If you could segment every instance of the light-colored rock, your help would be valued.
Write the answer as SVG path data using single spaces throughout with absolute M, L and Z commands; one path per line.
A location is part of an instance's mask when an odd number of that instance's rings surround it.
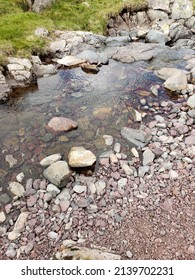
M 5 213 L 2 211 L 0 213 L 0 223 L 3 223 L 6 219 Z
M 23 172 L 19 173 L 16 177 L 17 182 L 22 183 L 23 180 L 25 176 Z
M 122 166 L 122 170 L 126 173 L 125 174 L 129 176 L 133 174 L 134 172 L 132 168 L 128 165 L 127 164 L 123 164 Z
M 120 255 L 118 255 L 101 250 L 93 249 L 89 249 L 85 247 L 76 247 L 74 246 L 69 249 L 65 249 L 60 252 L 62 254 L 56 255 L 56 257 L 59 256 L 59 259 L 64 259 L 81 260 L 119 260 L 121 259 Z
M 95 163 L 96 159 L 96 157 L 91 151 L 87 150 L 83 147 L 72 147 L 68 155 L 69 165 L 72 167 L 86 167 L 91 166 Z
M 134 157 L 139 158 L 139 154 L 137 150 L 134 148 L 132 148 L 131 151 Z
M 169 172 L 169 176 L 171 180 L 179 179 L 177 178 L 179 177 L 178 172 L 174 171 L 175 170 L 170 170 Z
M 0 70 L 0 103 L 6 103 L 4 102 L 8 101 L 9 97 L 9 93 L 11 92 L 11 89 L 7 82 L 5 77 Z
M 17 164 L 17 160 L 12 156 L 14 155 L 6 155 L 5 157 L 5 161 L 8 163 L 10 168 L 11 168 Z
M 179 73 L 175 74 L 166 80 L 164 84 L 164 87 L 172 91 L 179 91 L 187 89 L 188 83 L 187 85 L 187 80 L 186 73 L 185 75 L 182 71 Z
M 53 184 L 59 187 L 64 187 L 69 180 L 70 176 L 71 176 L 71 172 L 66 161 L 57 161 L 49 166 L 43 173 L 44 177 L 48 180 Z
M 141 113 L 133 108 L 131 108 L 130 111 L 130 113 L 133 119 L 133 121 L 137 122 L 141 122 L 142 121 L 142 117 Z
M 160 69 L 155 71 L 155 75 L 159 77 L 161 79 L 165 81 L 166 80 L 172 76 L 176 74 L 180 74 L 181 72 L 186 73 L 188 72 L 175 68 L 170 68 L 164 67 Z
M 60 190 L 54 185 L 53 184 L 49 184 L 47 187 L 47 192 L 51 193 L 55 196 L 60 193 Z
M 149 9 L 147 12 L 147 14 L 149 18 L 151 21 L 162 20 L 167 20 L 169 18 L 167 13 L 163 11 L 159 10 L 157 10 Z
M 49 34 L 48 30 L 44 28 L 40 27 L 41 28 L 37 28 L 35 31 L 35 36 L 40 37 L 47 37 Z
M 121 148 L 121 144 L 117 142 L 117 144 L 116 142 L 114 146 L 114 150 L 116 153 L 120 153 Z
M 129 259 L 131 259 L 133 257 L 133 253 L 131 251 L 127 251 L 126 254 Z
M 67 44 L 66 40 L 62 39 L 61 40 L 57 40 L 52 42 L 49 47 L 50 52 L 55 54 L 55 53 L 59 52 L 62 53 L 66 51 L 66 48 Z
M 61 154 L 57 153 L 59 154 L 54 154 L 47 157 L 41 160 L 40 165 L 45 167 L 50 165 L 55 162 L 61 160 L 62 157 Z
M 47 7 L 51 6 L 51 4 L 56 0 L 34 0 L 33 3 L 32 8 L 34 12 L 39 13 L 44 9 Z
M 106 55 L 92 51 L 93 50 L 85 50 L 75 56 L 85 60 L 85 61 L 89 61 L 87 62 L 98 64 L 98 63 L 107 64 L 108 62 L 108 57 Z
M 75 56 L 66 56 L 61 59 L 58 59 L 57 62 L 59 64 L 61 64 L 67 67 L 76 66 L 82 65 L 82 64 L 86 62 L 87 61 L 83 59 Z
M 127 178 L 120 178 L 122 179 L 118 180 L 118 188 L 124 188 L 126 186 L 127 182 Z
M 8 239 L 10 240 L 14 240 L 18 238 L 23 230 L 25 226 L 29 213 L 30 212 L 21 212 L 14 226 L 14 228 L 12 232 L 8 233 Z
M 145 174 L 149 172 L 149 166 L 140 166 L 138 170 L 138 176 L 140 177 L 144 177 Z
M 193 16 L 193 10 L 192 1 L 188 0 L 175 0 L 173 3 L 172 9 L 172 13 L 171 15 L 172 19 L 187 19 Z
M 50 231 L 47 236 L 48 236 L 49 239 L 56 240 L 58 237 L 58 233 L 54 232 L 55 231 Z
M 155 157 L 155 154 L 148 148 L 144 151 L 143 156 L 143 166 L 150 165 L 148 164 L 152 163 Z
M 113 143 L 113 137 L 110 135 L 103 135 L 104 140 L 105 138 L 105 143 L 107 146 L 111 146 Z
M 78 193 L 78 194 L 82 193 L 86 191 L 87 187 L 82 185 L 76 184 L 73 188 L 74 192 Z
M 63 131 L 67 131 L 77 128 L 77 122 L 74 121 L 68 118 L 60 117 L 53 117 L 49 122 L 47 126 L 53 130 L 53 131 L 58 132 Z
M 17 182 L 12 182 L 10 183 L 9 184 L 9 189 L 14 195 L 18 197 L 22 197 L 24 195 L 25 191 L 24 187 L 19 183 Z
M 71 196 L 70 195 L 70 191 L 68 189 L 64 188 L 63 188 L 61 192 L 58 194 L 56 198 L 60 200 L 61 201 L 66 201 L 70 200 Z
M 100 180 L 95 183 L 95 184 L 97 195 L 103 195 L 105 191 L 106 185 L 106 184 L 101 178 Z
M 130 37 L 128 36 L 119 36 L 115 37 L 107 37 L 106 42 L 105 42 L 107 46 L 111 47 L 122 46 L 130 42 Z
M 195 109 L 195 94 L 194 94 L 188 98 L 187 103 L 190 108 Z
M 148 0 L 148 3 L 149 7 L 155 10 L 160 10 L 165 11 L 169 13 L 170 12 L 170 8 L 169 6 L 170 0 L 163 0 L 165 1 L 159 0 Z
M 122 127 L 121 134 L 123 138 L 124 138 L 131 143 L 137 146 L 138 147 L 143 147 L 148 143 L 151 138 L 151 135 L 148 134 L 142 130 L 140 130 L 124 127 L 123 129 Z

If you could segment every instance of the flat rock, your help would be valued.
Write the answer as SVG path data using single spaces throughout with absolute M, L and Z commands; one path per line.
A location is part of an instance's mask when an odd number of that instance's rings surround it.
M 143 147 L 150 141 L 151 137 L 152 136 L 148 134 L 142 130 L 140 130 L 124 127 L 123 129 L 122 127 L 121 134 L 123 138 L 124 138 L 131 143 L 137 146 L 138 147 Z
M 40 165 L 45 167 L 50 165 L 55 162 L 61 160 L 62 157 L 61 154 L 57 153 L 59 154 L 54 154 L 47 157 L 41 160 Z
M 154 72 L 156 76 L 157 76 L 161 79 L 165 81 L 166 80 L 172 76 L 176 74 L 180 74 L 181 72 L 186 73 L 188 72 L 175 68 L 172 68 L 164 67 L 160 69 L 155 71 L 156 72 Z
M 59 187 L 64 187 L 69 180 L 70 176 L 71 176 L 71 172 L 66 161 L 57 161 L 49 166 L 43 173 L 44 177 L 48 180 L 53 184 Z
M 86 62 L 86 60 L 75 56 L 66 56 L 61 59 L 58 59 L 57 62 L 59 64 L 61 64 L 68 67 L 74 66 L 78 66 L 81 65 L 81 64 Z
M 25 191 L 24 187 L 19 183 L 17 182 L 12 182 L 10 183 L 9 184 L 9 189 L 14 195 L 18 197 L 22 197 L 24 195 Z
M 179 73 L 177 73 L 172 76 L 165 81 L 164 86 L 166 88 L 172 91 L 179 91 L 187 89 L 188 83 L 187 85 L 187 80 L 186 73 L 185 75 L 182 71 Z
M 146 36 L 146 41 L 150 43 L 155 43 L 165 45 L 165 43 L 169 41 L 170 39 L 167 35 L 160 31 L 153 29 L 151 29 Z
M 47 126 L 53 130 L 54 132 L 67 131 L 77 128 L 77 122 L 74 121 L 68 118 L 60 117 L 53 117 L 49 122 Z
M 68 155 L 69 165 L 72 167 L 78 167 L 76 168 L 83 167 L 87 167 L 91 166 L 95 163 L 96 159 L 96 157 L 91 151 L 87 150 L 83 147 L 72 147 Z
M 94 51 L 90 50 L 85 50 L 75 56 L 78 57 L 87 61 L 91 63 L 99 64 L 99 63 L 103 64 L 107 64 L 108 62 L 108 57 L 104 54 L 98 53 Z
M 74 192 L 78 193 L 78 194 L 82 193 L 86 191 L 87 187 L 82 185 L 76 184 L 73 188 Z

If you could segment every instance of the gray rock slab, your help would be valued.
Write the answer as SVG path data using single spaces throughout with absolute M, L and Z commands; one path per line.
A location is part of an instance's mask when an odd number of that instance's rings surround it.
M 121 134 L 123 138 L 124 138 L 131 143 L 137 146 L 138 147 L 143 147 L 150 141 L 151 137 L 152 136 L 142 130 L 140 130 L 124 127 L 123 129 L 122 127 Z

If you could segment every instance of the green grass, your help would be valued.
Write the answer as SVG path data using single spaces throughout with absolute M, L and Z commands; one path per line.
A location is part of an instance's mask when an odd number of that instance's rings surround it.
M 44 27 L 51 31 L 55 29 L 74 30 L 83 30 L 90 31 L 101 34 L 104 32 L 106 25 L 108 15 L 118 13 L 126 4 L 137 6 L 146 2 L 146 0 L 87 0 L 90 6 L 89 8 L 83 4 L 84 0 L 58 0 L 53 4 L 51 8 L 45 10 L 40 14 L 38 14 L 26 11 L 25 0 L 0 0 L 0 56 L 13 55 L 27 56 L 32 53 L 36 53 L 38 54 L 44 51 L 44 47 L 46 44 L 46 39 L 37 38 L 34 34 L 34 30 L 38 27 Z M 194 8 L 195 6 L 195 0 L 193 0 Z

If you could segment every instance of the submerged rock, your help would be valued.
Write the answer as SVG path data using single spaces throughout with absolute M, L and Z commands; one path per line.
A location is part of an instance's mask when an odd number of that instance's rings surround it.
M 72 147 L 69 153 L 68 157 L 69 161 L 69 165 L 72 167 L 77 167 L 75 168 L 83 167 L 87 167 L 91 166 L 95 163 L 96 159 L 96 157 L 91 151 L 87 150 L 83 147 Z
M 48 166 L 57 161 L 61 160 L 62 157 L 61 154 L 57 153 L 59 154 L 54 154 L 47 157 L 41 160 L 40 165 L 43 166 Z
M 24 195 L 25 191 L 24 187 L 19 183 L 17 182 L 13 182 L 9 183 L 9 189 L 15 196 L 22 197 Z
M 49 122 L 47 126 L 53 130 L 53 131 L 58 132 L 63 131 L 67 131 L 77 128 L 77 122 L 74 121 L 68 118 L 60 117 L 53 117 Z
M 122 137 L 129 141 L 130 142 L 138 147 L 143 147 L 150 141 L 151 137 L 152 136 L 142 130 L 140 130 L 124 127 L 123 129 L 122 127 L 121 133 Z

